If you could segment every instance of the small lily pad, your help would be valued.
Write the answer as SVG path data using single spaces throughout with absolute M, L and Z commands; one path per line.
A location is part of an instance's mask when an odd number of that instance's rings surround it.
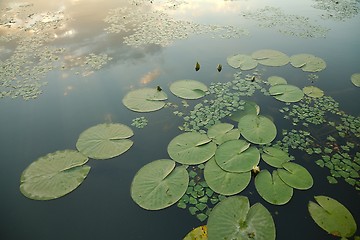
M 232 140 L 237 139 L 240 137 L 240 133 L 238 129 L 233 129 L 234 127 L 234 125 L 227 123 L 219 123 L 214 125 L 209 128 L 207 133 L 208 137 L 214 141 L 218 145 L 229 140 Z
M 250 70 L 256 67 L 258 63 L 258 62 L 254 60 L 251 56 L 242 54 L 239 54 L 235 55 L 227 57 L 227 61 L 230 66 L 234 68 L 239 68 L 244 71 L 246 70 Z
M 276 127 L 272 121 L 268 118 L 264 116 L 260 115 L 249 114 L 245 116 L 244 116 L 239 119 L 238 125 L 238 129 L 239 129 L 242 136 L 247 140 L 253 143 L 258 144 L 265 144 L 269 143 L 275 139 L 277 132 Z
M 164 107 L 165 106 L 165 102 L 163 101 L 167 99 L 167 96 L 165 92 L 156 88 L 140 88 L 142 89 L 133 90 L 126 94 L 122 101 L 125 106 L 129 109 L 136 112 L 149 112 L 158 110 Z
M 306 190 L 312 187 L 313 183 L 313 179 L 310 173 L 303 167 L 302 166 L 295 163 L 289 162 L 287 162 L 282 165 L 284 169 L 278 169 L 278 173 L 281 179 L 288 185 L 296 189 L 305 190 Z
M 360 87 L 360 73 L 355 73 L 351 75 L 351 81 L 356 87 Z
M 160 159 L 147 164 L 140 169 L 136 174 L 131 185 L 131 198 L 141 207 L 148 210 L 159 210 L 170 206 L 177 202 L 185 193 L 188 187 L 189 177 L 188 173 L 185 167 L 183 166 L 176 167 L 174 160 L 164 159 Z
M 220 145 L 216 151 L 215 156 L 216 163 L 224 170 L 230 172 L 234 172 L 238 173 L 251 171 L 251 169 L 259 163 L 260 159 L 260 155 L 259 151 L 256 147 L 252 146 L 247 142 L 243 140 L 230 140 Z
M 208 138 L 206 134 L 203 134 L 195 132 L 188 132 L 181 134 L 172 139 L 167 148 L 170 157 L 177 162 L 190 165 L 203 163 L 210 159 L 215 154 L 216 148 L 216 144 L 212 142 L 210 138 Z
M 228 196 L 229 195 L 233 195 L 239 193 L 245 189 L 249 183 L 251 179 L 251 173 L 250 171 L 242 173 L 236 173 L 228 172 L 219 167 L 214 158 L 212 158 L 206 163 L 204 171 L 204 177 L 210 188 L 214 191 L 220 194 Z
M 186 99 L 198 99 L 206 95 L 206 92 L 208 89 L 206 85 L 198 81 L 194 80 L 180 80 L 176 81 L 170 85 L 170 91 L 175 95 L 181 98 Z
M 238 122 L 240 118 L 244 116 L 249 114 L 253 114 L 258 115 L 260 111 L 260 107 L 254 102 L 248 101 L 247 100 L 243 106 L 245 108 L 236 111 L 231 114 L 230 119 L 234 121 Z
M 346 238 L 350 237 L 355 234 L 357 227 L 356 223 L 352 215 L 348 209 L 344 205 L 332 198 L 325 196 L 314 196 L 317 203 L 310 201 L 308 205 L 308 209 L 312 218 L 316 223 L 320 227 L 330 234 L 336 236 Z
M 263 199 L 272 204 L 278 205 L 282 205 L 288 203 L 292 197 L 293 193 L 293 188 L 284 183 L 279 176 L 276 170 L 273 171 L 272 176 L 268 170 L 263 170 L 256 175 L 255 182 L 255 186 L 259 194 Z
M 267 147 L 269 148 L 265 148 L 261 156 L 264 161 L 271 166 L 278 168 L 281 168 L 283 163 L 290 161 L 291 158 L 290 157 L 287 152 L 285 152 L 280 149 L 273 147 Z
M 286 78 L 285 80 L 284 78 L 277 76 L 270 76 L 267 80 L 270 85 L 272 86 L 282 84 L 287 84 Z
M 133 131 L 127 126 L 119 123 L 113 124 L 99 124 L 95 126 L 89 128 L 80 134 L 79 138 L 76 144 L 76 148 L 84 155 L 94 159 L 107 159 L 112 158 L 121 154 L 127 151 L 133 145 L 133 141 L 126 139 L 133 135 Z
M 304 71 L 309 72 L 317 72 L 325 69 L 326 67 L 326 62 L 322 59 L 311 54 L 298 54 L 290 57 L 290 61 L 291 65 L 295 67 L 300 68 Z
M 270 95 L 276 98 L 277 100 L 285 102 L 296 102 L 300 101 L 303 97 L 304 96 L 304 92 L 299 88 L 295 86 L 287 84 L 281 84 L 277 85 L 270 87 L 269 91 Z
M 274 240 L 276 235 L 275 225 L 272 217 L 270 213 L 262 204 L 258 203 L 255 204 L 250 207 L 248 198 L 243 196 L 233 196 L 222 201 L 215 206 L 211 212 L 207 223 L 208 229 L 208 238 L 216 240 L 223 239 L 246 239 L 269 240 Z
M 318 98 L 323 96 L 324 95 L 324 91 L 314 86 L 308 86 L 303 88 L 303 92 L 308 96 L 315 98 Z
M 289 63 L 289 57 L 285 54 L 279 51 L 275 50 L 268 49 L 265 49 L 257 51 L 251 54 L 252 58 L 256 59 L 260 64 L 267 66 L 283 66 Z
M 72 150 L 64 150 L 50 153 L 45 156 L 41 157 L 29 165 L 22 173 L 20 181 L 20 190 L 23 195 L 31 199 L 38 200 L 49 200 L 61 197 L 69 193 L 78 187 L 83 182 L 90 170 L 90 166 L 84 165 L 88 160 L 87 157 L 76 151 Z

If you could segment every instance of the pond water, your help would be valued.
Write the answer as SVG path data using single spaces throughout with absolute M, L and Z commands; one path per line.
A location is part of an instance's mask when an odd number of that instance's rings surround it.
M 359 105 L 360 89 L 351 82 L 351 75 L 360 72 L 359 58 L 360 54 L 360 5 L 359 1 L 305 0 L 296 2 L 276 0 L 237 1 L 203 0 L 198 1 L 176 0 L 88 1 L 76 0 L 50 1 L 36 0 L 22 1 L 2 0 L 0 4 L 0 144 L 0 187 L 2 191 L 0 203 L 0 238 L 8 240 L 23 239 L 181 239 L 194 228 L 206 224 L 190 212 L 175 205 L 158 211 L 148 211 L 138 206 L 131 198 L 130 189 L 135 174 L 145 165 L 157 159 L 168 159 L 167 146 L 172 139 L 184 132 L 178 128 L 184 124 L 184 118 L 175 115 L 174 110 L 188 115 L 197 103 L 207 104 L 203 99 L 186 101 L 190 106 L 184 107 L 181 99 L 172 94 L 169 88 L 175 80 L 194 79 L 210 87 L 212 83 L 219 83 L 222 89 L 238 80 L 234 74 L 248 83 L 254 79 L 266 93 L 270 86 L 267 82 L 268 77 L 276 75 L 285 78 L 289 84 L 299 87 L 316 86 L 325 92 L 323 105 L 330 108 L 334 101 L 340 105 L 332 112 L 325 112 L 321 123 L 315 124 L 301 119 L 301 113 L 294 111 L 299 116 L 284 117 L 297 103 L 286 104 L 258 90 L 240 99 L 255 101 L 260 108 L 260 114 L 269 117 L 276 125 L 277 135 L 273 143 L 280 141 L 284 147 L 291 140 L 284 140 L 283 130 L 306 130 L 316 139 L 303 149 L 299 146 L 289 147 L 289 154 L 294 157 L 294 161 L 307 169 L 315 181 L 309 190 L 296 190 L 288 203 L 281 206 L 270 204 L 257 193 L 253 176 L 249 185 L 239 194 L 248 197 L 251 205 L 259 202 L 269 210 L 275 222 L 277 239 L 341 239 L 330 235 L 316 224 L 308 212 L 308 202 L 314 200 L 314 196 L 323 195 L 336 199 L 351 212 L 356 222 L 360 223 L 360 194 L 359 168 L 354 171 L 352 180 L 337 175 L 337 184 L 329 184 L 330 170 L 318 161 L 326 155 L 332 157 L 338 152 L 355 162 L 356 154 L 359 162 L 360 142 Z M 90 171 L 84 182 L 72 192 L 60 198 L 47 201 L 38 201 L 27 198 L 19 191 L 21 173 L 33 162 L 49 153 L 67 149 L 76 149 L 76 142 L 84 130 L 101 123 L 122 123 L 132 128 L 134 135 L 130 139 L 135 143 L 127 152 L 108 160 L 89 160 Z M 307 72 L 288 64 L 277 67 L 262 65 L 250 70 L 233 69 L 226 61 L 229 56 L 240 54 L 250 55 L 260 49 L 272 49 L 290 56 L 303 53 L 314 55 L 326 61 L 326 69 L 314 72 Z M 167 93 L 169 106 L 158 111 L 141 113 L 132 111 L 123 105 L 122 100 L 129 91 L 146 87 L 154 88 L 159 86 Z M 132 126 L 133 119 L 144 116 L 149 122 L 143 129 Z M 272 171 L 272 167 L 261 161 L 260 168 Z M 221 121 L 237 125 L 225 116 Z M 321 148 L 320 154 L 307 149 Z M 195 71 L 196 61 L 201 65 L 199 71 Z M 205 99 L 211 100 L 215 96 L 208 94 Z M 219 63 L 223 66 L 221 71 L 216 71 Z M 327 136 L 333 136 L 335 140 L 329 140 Z M 281 112 L 283 107 L 291 109 Z M 325 148 L 333 151 L 327 154 Z M 360 236 L 360 229 L 354 234 Z

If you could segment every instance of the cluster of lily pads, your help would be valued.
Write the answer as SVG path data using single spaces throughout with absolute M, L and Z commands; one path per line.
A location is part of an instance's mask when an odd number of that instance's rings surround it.
M 129 139 L 133 134 L 133 131 L 125 125 L 118 123 L 112 123 L 110 124 L 99 124 L 89 128 L 80 134 L 76 144 L 77 151 L 69 149 L 60 151 L 53 152 L 39 158 L 28 166 L 23 172 L 20 179 L 20 190 L 23 195 L 34 200 L 52 200 L 63 196 L 75 190 L 86 178 L 90 170 L 90 166 L 86 164 L 90 158 L 100 160 L 112 158 L 120 155 L 127 151 L 133 145 L 133 141 Z
M 130 35 L 124 36 L 124 43 L 128 45 L 138 47 L 147 44 L 155 44 L 163 46 L 167 46 L 175 40 L 188 38 L 190 35 L 210 33 L 223 38 L 238 38 L 248 34 L 248 31 L 240 27 L 232 26 L 207 25 L 195 23 L 190 21 L 179 20 L 173 19 L 166 11 L 167 7 L 163 10 L 154 8 L 154 5 L 161 4 L 154 1 L 139 0 L 130 2 L 130 7 L 125 6 L 116 9 L 112 9 L 104 20 L 105 22 L 111 25 L 104 30 L 110 33 L 123 33 L 132 32 Z

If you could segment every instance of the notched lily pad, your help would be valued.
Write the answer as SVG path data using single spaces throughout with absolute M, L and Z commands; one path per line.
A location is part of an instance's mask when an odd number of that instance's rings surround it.
M 230 66 L 234 68 L 239 68 L 244 71 L 246 70 L 250 70 L 256 67 L 258 63 L 258 62 L 251 57 L 252 56 L 242 54 L 239 54 L 235 55 L 227 57 L 227 61 Z
M 284 151 L 280 149 L 273 147 L 267 147 L 269 148 L 265 148 L 261 156 L 264 161 L 271 166 L 278 168 L 281 168 L 283 163 L 290 161 L 291 158 L 290 157 L 287 152 Z
M 306 190 L 312 187 L 313 183 L 313 179 L 310 173 L 305 168 L 300 165 L 291 162 L 287 162 L 282 165 L 284 169 L 278 169 L 278 173 L 281 179 L 288 185 L 294 188 L 302 190 Z
M 131 198 L 141 207 L 148 210 L 159 210 L 170 206 L 177 202 L 185 193 L 187 189 L 189 181 L 189 176 L 185 167 L 183 166 L 176 167 L 174 160 L 165 159 L 161 159 L 152 162 L 142 167 L 136 174 L 131 185 Z
M 287 84 L 287 83 L 286 79 L 283 78 L 279 76 L 270 76 L 267 80 L 270 85 L 272 86 L 282 84 Z
M 323 96 L 324 95 L 324 91 L 314 86 L 308 86 L 303 88 L 303 92 L 308 96 L 315 98 L 318 98 Z
M 253 143 L 258 144 L 265 144 L 269 143 L 275 139 L 277 132 L 276 126 L 274 124 L 270 119 L 264 116 L 260 115 L 249 114 L 245 116 L 244 116 L 239 119 L 238 125 L 238 129 L 239 129 L 242 136 L 247 140 Z
M 326 62 L 322 59 L 311 54 L 298 54 L 290 57 L 290 61 L 291 65 L 295 67 L 300 68 L 304 71 L 309 72 L 318 72 L 324 70 L 326 67 Z
M 260 107 L 255 102 L 249 101 L 245 101 L 245 103 L 243 106 L 244 108 L 240 110 L 238 110 L 232 113 L 230 117 L 231 120 L 238 122 L 240 119 L 242 117 L 249 114 L 259 115 L 260 111 Z
M 202 97 L 206 95 L 206 92 L 208 89 L 206 85 L 198 81 L 194 80 L 179 80 L 177 81 L 176 81 L 170 85 L 170 89 L 173 94 L 181 98 L 186 99 L 197 99 Z
M 268 49 L 265 49 L 257 51 L 251 54 L 252 58 L 256 59 L 260 64 L 268 66 L 283 66 L 289 63 L 289 57 L 285 54 L 279 51 L 275 50 Z
M 287 84 L 278 84 L 280 85 L 276 85 L 269 88 L 269 91 L 270 95 L 277 99 L 277 100 L 285 102 L 296 102 L 300 101 L 303 97 L 304 96 L 304 92 L 299 88 L 295 86 Z
M 125 106 L 129 109 L 136 112 L 149 112 L 158 110 L 164 107 L 166 103 L 163 101 L 167 99 L 167 94 L 162 90 L 157 89 L 159 88 L 140 88 L 142 89 L 133 90 L 126 94 L 122 101 Z
M 69 193 L 78 187 L 83 182 L 90 170 L 90 166 L 84 165 L 88 160 L 87 157 L 76 151 L 72 150 L 66 150 L 62 151 L 58 151 L 39 158 L 28 166 L 22 173 L 20 181 L 20 190 L 23 195 L 31 199 L 38 200 L 49 200 L 61 197 Z
M 240 137 L 240 133 L 238 129 L 234 129 L 234 125 L 227 123 L 219 123 L 214 125 L 209 128 L 207 133 L 208 137 L 214 141 L 218 145 L 229 140 L 232 140 L 237 139 Z
M 325 196 L 314 196 L 317 203 L 310 201 L 308 205 L 308 209 L 312 218 L 316 223 L 320 227 L 330 234 L 336 236 L 346 238 L 350 237 L 355 234 L 357 227 L 356 223 L 352 215 L 348 209 L 344 205 L 332 198 Z

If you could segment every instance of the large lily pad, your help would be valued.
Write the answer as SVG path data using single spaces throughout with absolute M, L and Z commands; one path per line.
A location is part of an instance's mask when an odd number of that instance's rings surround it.
M 269 143 L 275 139 L 277 132 L 276 127 L 272 121 L 268 118 L 264 116 L 260 115 L 249 114 L 239 119 L 238 128 L 239 129 L 242 136 L 249 141 L 256 144 L 265 144 Z
M 142 167 L 136 174 L 131 185 L 131 198 L 141 207 L 148 210 L 159 210 L 170 206 L 178 201 L 185 193 L 188 186 L 189 178 L 188 172 L 184 166 L 176 167 L 174 161 L 167 159 L 161 159 L 152 162 Z
M 215 156 L 216 163 L 224 170 L 230 172 L 234 172 L 238 173 L 243 172 L 247 172 L 251 170 L 255 166 L 259 163 L 260 159 L 260 155 L 259 150 L 255 147 L 249 145 L 251 144 L 243 140 L 230 140 L 220 145 L 216 151 Z
M 261 204 L 257 203 L 250 207 L 248 198 L 243 196 L 233 196 L 235 197 L 230 197 L 222 201 L 214 207 L 210 214 L 207 225 L 208 227 L 208 240 L 231 239 L 245 239 L 268 240 L 274 240 L 276 236 L 275 224 L 269 211 Z
M 78 187 L 83 182 L 90 170 L 90 166 L 84 165 L 88 160 L 88 158 L 75 150 L 64 150 L 50 153 L 45 156 L 41 157 L 29 165 L 22 173 L 20 181 L 20 190 L 23 195 L 31 199 L 38 200 L 49 200 L 61 197 L 69 193 Z
M 198 81 L 194 80 L 179 80 L 177 81 L 176 81 L 170 85 L 170 89 L 173 94 L 181 98 L 188 99 L 197 99 L 202 97 L 206 95 L 206 92 L 208 89 L 206 85 Z
M 276 170 L 273 171 L 272 176 L 268 170 L 263 170 L 256 175 L 255 182 L 255 186 L 259 194 L 263 199 L 272 204 L 278 205 L 282 205 L 287 203 L 291 198 L 293 194 L 293 188 L 284 183 L 280 178 Z
M 268 83 L 272 86 L 282 84 L 287 84 L 287 83 L 286 79 L 283 78 L 279 76 L 270 76 L 267 81 L 268 81 Z
M 283 66 L 289 63 L 289 57 L 285 54 L 279 51 L 268 49 L 265 49 L 257 51 L 251 54 L 252 58 L 256 59 L 260 64 L 268 66 Z
M 351 75 L 351 81 L 356 87 L 360 87 L 360 73 L 355 73 Z
M 281 84 L 277 85 L 270 87 L 269 91 L 270 95 L 276 98 L 277 100 L 285 102 L 296 102 L 300 101 L 303 97 L 304 96 L 304 92 L 299 88 L 295 86 L 287 84 Z
M 184 164 L 199 164 L 205 162 L 211 158 L 215 154 L 216 148 L 216 144 L 212 142 L 210 138 L 208 138 L 206 134 L 203 134 L 195 132 L 188 132 L 179 135 L 172 139 L 167 148 L 170 157 L 177 162 Z
M 240 137 L 240 133 L 238 129 L 233 129 L 234 127 L 234 125 L 227 123 L 219 123 L 214 125 L 209 128 L 207 133 L 208 137 L 214 141 L 218 145 L 229 140 L 232 140 L 237 139 Z
M 314 86 L 308 86 L 303 88 L 303 92 L 308 96 L 315 98 L 318 98 L 323 96 L 324 95 L 324 91 Z
M 205 225 L 197 227 L 188 233 L 183 240 L 206 240 L 208 239 L 207 234 L 207 227 L 208 226 Z
M 313 183 L 313 179 L 310 173 L 305 168 L 300 165 L 291 162 L 287 162 L 282 165 L 284 169 L 278 169 L 278 173 L 281 179 L 288 185 L 294 188 L 302 190 L 306 190 L 312 187 Z
M 251 179 L 251 173 L 250 171 L 242 173 L 236 173 L 225 171 L 219 167 L 214 158 L 212 158 L 206 163 L 204 171 L 204 177 L 208 185 L 213 191 L 223 195 L 233 195 L 239 193 L 244 190 L 249 183 Z
M 280 149 L 273 147 L 269 147 L 264 149 L 262 154 L 261 156 L 264 161 L 271 166 L 278 168 L 281 168 L 283 163 L 290 161 L 291 158 L 290 157 L 287 152 L 283 151 Z
M 258 63 L 258 62 L 254 60 L 251 56 L 242 54 L 239 54 L 235 55 L 227 57 L 227 61 L 230 66 L 234 68 L 239 68 L 244 71 L 246 70 L 250 70 L 256 67 Z
M 309 72 L 317 72 L 325 69 L 326 67 L 326 62 L 322 59 L 311 54 L 298 54 L 290 57 L 290 61 L 291 65 L 295 67 L 300 68 L 304 71 Z
M 76 148 L 84 155 L 94 159 L 108 159 L 119 155 L 125 152 L 133 145 L 133 141 L 126 139 L 133 135 L 133 131 L 125 125 L 117 123 L 112 124 L 99 124 L 95 126 L 89 128 L 80 134 L 79 138 L 76 144 Z
M 165 102 L 163 101 L 167 99 L 167 96 L 165 92 L 156 88 L 143 88 L 131 91 L 127 94 L 125 96 L 122 101 L 123 103 L 127 108 L 136 112 L 149 112 L 158 110 L 164 107 L 165 106 Z
M 246 115 L 251 114 L 258 115 L 260 111 L 260 107 L 255 102 L 249 101 L 245 101 L 245 104 L 242 106 L 245 108 L 236 111 L 231 114 L 230 119 L 234 121 L 238 122 L 240 118 Z
M 357 226 L 355 220 L 350 212 L 345 206 L 334 199 L 326 196 L 315 196 L 316 203 L 310 201 L 308 205 L 308 209 L 312 218 L 313 218 L 317 225 L 332 235 L 341 237 L 345 238 L 350 237 L 356 232 Z

